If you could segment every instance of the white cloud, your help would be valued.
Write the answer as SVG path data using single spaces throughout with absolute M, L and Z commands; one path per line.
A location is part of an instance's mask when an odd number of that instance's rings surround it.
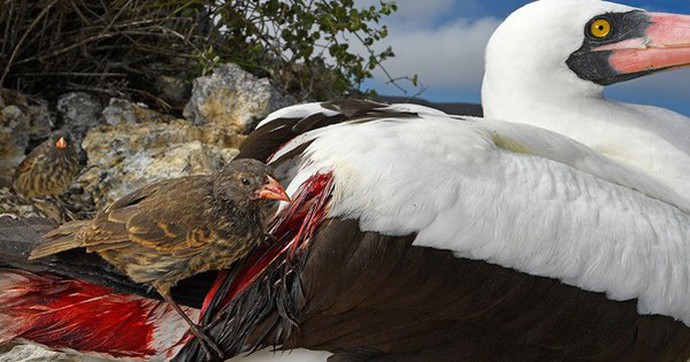
M 389 17 L 381 18 L 389 28 L 389 36 L 380 42 L 381 49 L 390 44 L 396 55 L 383 64 L 394 77 L 418 74 L 420 80 L 428 90 L 420 96 L 442 94 L 445 101 L 450 99 L 444 94 L 458 94 L 457 98 L 451 99 L 458 102 L 478 100 L 484 71 L 483 60 L 484 48 L 490 36 L 503 19 L 485 18 L 474 20 L 464 18 L 444 22 L 453 11 L 453 1 L 449 0 L 399 0 L 398 11 Z M 608 87 L 606 94 L 613 98 L 631 102 L 653 104 L 680 110 L 687 110 L 687 98 L 690 93 L 690 69 L 672 71 L 645 77 Z M 401 95 L 393 86 L 382 86 L 387 80 L 381 71 L 377 70 L 375 80 L 366 84 L 375 85 L 382 94 Z M 473 14 L 468 9 L 480 9 L 482 5 L 479 0 L 467 0 L 460 14 Z M 357 4 L 367 5 L 378 4 L 379 0 L 358 0 Z M 355 43 L 352 43 L 353 50 L 362 48 Z
M 500 21 L 493 18 L 486 18 L 474 21 L 460 19 L 437 28 L 401 29 L 392 26 L 389 37 L 384 41 L 392 46 L 396 56 L 384 64 L 390 73 L 397 76 L 418 74 L 420 79 L 426 87 L 443 86 L 473 86 L 479 89 L 483 73 L 483 56 L 486 43 Z M 377 72 L 376 76 L 382 76 L 381 72 Z
M 389 35 L 374 47 L 379 51 L 390 45 L 396 56 L 387 60 L 383 64 L 393 77 L 410 76 L 417 74 L 422 84 L 429 90 L 448 88 L 476 89 L 478 94 L 483 74 L 483 56 L 486 43 L 501 20 L 493 18 L 485 18 L 473 20 L 464 18 L 448 20 L 448 15 L 456 12 L 452 9 L 458 5 L 455 0 L 397 0 L 398 10 L 390 16 L 382 18 L 382 23 L 388 27 Z M 388 80 L 380 69 L 373 72 L 375 76 L 374 84 L 383 84 Z M 463 9 L 483 6 L 479 0 L 466 0 L 462 5 Z M 378 5 L 380 0 L 356 0 L 356 6 Z M 351 43 L 352 51 L 364 53 L 361 45 L 355 41 Z M 391 94 L 394 88 L 378 87 L 380 91 Z M 405 88 L 412 88 L 405 83 Z

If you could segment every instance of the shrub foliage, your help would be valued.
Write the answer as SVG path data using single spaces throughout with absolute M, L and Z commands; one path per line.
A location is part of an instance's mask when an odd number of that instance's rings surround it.
M 163 107 L 169 106 L 157 86 L 161 77 L 171 77 L 187 81 L 210 72 L 218 63 L 235 62 L 254 74 L 271 77 L 278 85 L 299 99 L 318 99 L 338 97 L 359 89 L 362 81 L 371 76 L 371 71 L 393 54 L 390 48 L 380 52 L 374 52 L 372 46 L 387 35 L 386 27 L 379 24 L 380 19 L 396 10 L 396 4 L 383 0 L 375 6 L 357 9 L 352 0 L 247 0 L 221 1 L 183 0 L 0 0 L 0 51 L 0 85 L 49 98 L 68 90 L 83 90 L 144 101 Z M 349 47 L 355 43 L 360 52 L 355 52 Z

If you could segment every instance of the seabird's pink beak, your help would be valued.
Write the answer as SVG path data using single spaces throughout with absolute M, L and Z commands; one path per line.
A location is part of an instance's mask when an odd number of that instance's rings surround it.
M 263 186 L 258 192 L 258 196 L 259 198 L 275 200 L 286 201 L 291 201 L 285 190 L 280 184 L 277 180 L 270 176 L 266 175 L 266 182 Z
M 639 37 L 601 46 L 593 49 L 595 51 L 612 51 L 609 61 L 612 68 L 620 74 L 627 74 L 656 71 L 665 69 L 681 67 L 690 65 L 690 16 L 665 13 L 646 13 L 649 18 L 649 24 L 643 37 Z

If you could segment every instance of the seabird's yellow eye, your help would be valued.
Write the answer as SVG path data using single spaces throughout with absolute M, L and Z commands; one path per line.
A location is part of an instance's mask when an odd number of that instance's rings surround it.
M 611 25 L 609 21 L 605 19 L 596 19 L 591 23 L 589 31 L 592 36 L 598 38 L 603 38 L 607 36 L 611 31 Z

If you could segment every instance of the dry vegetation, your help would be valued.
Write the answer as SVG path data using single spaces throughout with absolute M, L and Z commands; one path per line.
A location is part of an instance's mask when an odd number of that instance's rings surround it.
M 377 7 L 356 10 L 352 1 L 258 0 L 233 1 L 166 0 L 0 0 L 0 28 L 2 32 L 0 48 L 0 85 L 50 99 L 68 90 L 85 90 L 106 96 L 117 96 L 146 102 L 157 108 L 176 108 L 175 99 L 165 89 L 165 79 L 179 80 L 183 83 L 208 72 L 218 63 L 235 62 L 255 74 L 270 77 L 286 91 L 301 99 L 333 98 L 357 90 L 359 85 L 382 60 L 393 55 L 390 49 L 377 53 L 370 50 L 372 45 L 387 35 L 385 27 L 377 25 L 380 17 L 395 11 L 395 5 L 384 1 Z M 365 57 L 350 52 L 349 43 L 353 41 L 361 42 L 369 52 Z

